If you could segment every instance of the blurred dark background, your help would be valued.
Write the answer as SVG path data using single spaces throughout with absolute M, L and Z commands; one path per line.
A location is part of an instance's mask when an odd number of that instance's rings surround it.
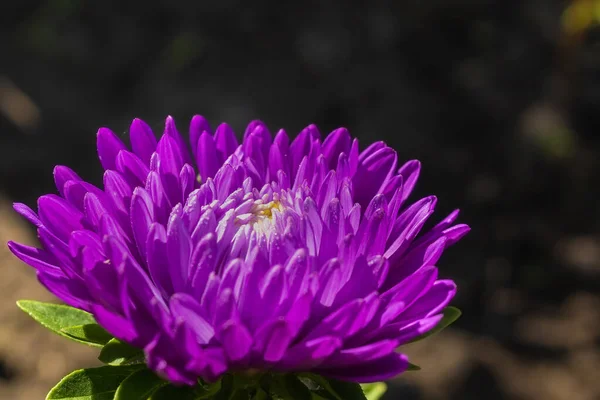
M 456 280 L 460 289 L 456 304 L 465 313 L 456 326 L 424 344 L 406 349 L 423 371 L 406 374 L 391 383 L 386 399 L 425 400 L 494 399 L 600 399 L 600 181 L 600 26 L 600 1 L 502 0 L 307 1 L 110 1 L 98 2 L 70 0 L 23 1 L 0 4 L 0 237 L 34 241 L 34 232 L 12 213 L 9 204 L 17 200 L 33 205 L 39 195 L 53 191 L 52 169 L 55 164 L 69 165 L 96 184 L 102 179 L 95 151 L 95 131 L 105 125 L 125 136 L 132 117 L 142 117 L 160 132 L 166 115 L 173 115 L 184 133 L 191 115 L 201 113 L 214 124 L 227 120 L 241 134 L 246 123 L 257 118 L 293 134 L 313 122 L 324 132 L 346 125 L 363 145 L 384 139 L 405 159 L 419 158 L 424 166 L 417 195 L 438 194 L 438 219 L 459 206 L 463 211 L 461 220 L 471 225 L 474 231 L 441 261 L 441 273 Z M 39 399 L 68 370 L 92 363 L 94 352 L 56 339 L 20 315 L 13 302 L 18 298 L 49 299 L 29 269 L 12 259 L 3 248 L 0 252 L 0 398 Z

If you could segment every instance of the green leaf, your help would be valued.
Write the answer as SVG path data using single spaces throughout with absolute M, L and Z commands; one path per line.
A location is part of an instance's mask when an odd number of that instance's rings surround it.
M 195 395 L 196 395 L 195 400 L 206 399 L 212 399 L 214 395 L 220 391 L 222 387 L 222 380 L 212 383 L 203 383 L 201 380 L 199 383 L 194 389 Z
M 281 375 L 273 376 L 273 378 L 270 382 L 269 389 L 274 398 L 277 398 L 293 400 L 311 400 L 312 396 L 311 392 L 305 384 L 296 376 L 292 374 Z
M 80 325 L 63 328 L 60 330 L 71 338 L 88 344 L 91 346 L 102 347 L 114 337 L 97 324 L 86 324 L 84 325 Z
M 128 344 L 120 341 L 117 339 L 113 338 L 101 349 L 98 359 L 104 363 L 111 365 L 118 365 L 140 363 L 144 363 L 144 355 L 143 351 Z
M 419 336 L 408 342 L 408 343 L 412 343 L 424 339 L 428 337 L 436 334 L 440 332 L 453 323 L 461 316 L 462 312 L 458 308 L 450 306 L 445 308 L 443 312 L 443 316 L 439 323 L 431 330 Z
M 19 300 L 17 303 L 18 307 L 31 316 L 35 320 L 43 326 L 52 331 L 62 336 L 78 342 L 90 345 L 90 342 L 76 338 L 62 331 L 64 328 L 92 324 L 96 323 L 93 316 L 89 313 L 69 306 L 35 301 L 31 300 Z
M 213 398 L 215 400 L 230 400 L 233 398 L 235 391 L 235 382 L 233 376 L 229 374 L 225 374 L 221 380 L 220 389 Z M 158 400 L 163 400 L 162 398 Z M 154 400 L 156 399 L 151 399 Z M 163 399 L 166 400 L 168 399 Z
M 254 400 L 268 400 L 272 399 L 266 391 L 259 387 L 254 397 Z
M 168 383 L 160 378 L 151 369 L 144 368 L 135 372 L 126 378 L 119 386 L 114 396 L 114 400 L 146 400 L 155 392 L 163 386 L 167 385 Z
M 421 370 L 421 367 L 415 364 L 409 363 L 407 370 L 408 371 L 417 371 Z
M 193 387 L 187 386 L 178 387 L 171 385 L 167 385 L 160 388 L 151 395 L 150 400 L 196 400 L 213 399 L 213 396 L 219 392 L 221 388 L 221 380 L 213 384 L 205 384 L 201 382 L 197 385 Z M 123 398 L 123 400 L 129 400 L 129 398 Z M 116 397 L 115 400 L 119 400 Z
M 329 378 L 322 377 L 322 376 L 310 373 L 304 373 L 300 375 L 300 380 L 312 391 L 317 395 L 328 400 L 367 400 L 360 385 L 356 383 L 347 382 Z
M 177 387 L 172 385 L 167 385 L 160 388 L 150 397 L 150 400 L 175 400 L 173 399 L 182 400 L 196 400 L 195 394 L 193 388 L 188 386 Z
M 214 400 L 230 400 L 234 398 L 236 390 L 236 381 L 232 375 L 226 373 L 221 380 L 221 386 L 218 392 L 211 398 Z
M 387 385 L 383 382 L 375 382 L 377 383 L 362 384 L 361 386 L 365 395 L 368 400 L 379 400 L 385 393 L 387 389 Z
M 113 400 L 115 393 L 121 382 L 137 370 L 143 366 L 104 366 L 102 367 L 78 370 L 71 373 L 63 378 L 47 395 L 46 400 Z

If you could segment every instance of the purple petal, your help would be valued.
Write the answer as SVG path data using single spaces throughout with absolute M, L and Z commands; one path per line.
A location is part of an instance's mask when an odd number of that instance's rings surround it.
M 291 162 L 289 154 L 289 139 L 284 130 L 280 130 L 277 134 L 272 145 L 271 146 L 269 154 L 269 170 L 271 178 L 272 179 L 277 176 L 279 171 L 283 171 L 288 177 L 290 173 L 290 162 Z
M 190 264 L 190 269 L 191 287 L 193 292 L 200 293 L 204 290 L 210 274 L 214 270 L 214 266 L 216 262 L 217 252 L 217 246 L 215 234 L 209 233 L 202 238 L 196 245 L 193 250 L 192 257 Z
M 154 207 L 151 198 L 147 191 L 142 188 L 138 187 L 134 191 L 131 201 L 130 217 L 133 236 L 140 254 L 143 258 L 147 257 L 146 245 L 151 224 L 154 220 Z
M 342 345 L 342 341 L 338 338 L 334 336 L 325 336 L 318 338 L 301 342 L 289 348 L 285 355 L 280 362 L 279 365 L 284 368 L 292 368 L 298 370 L 315 368 L 339 349 Z
M 340 153 L 344 153 L 348 154 L 350 150 L 352 140 L 347 129 L 343 128 L 339 128 L 331 132 L 325 139 L 322 146 L 322 152 L 327 161 L 329 169 L 333 169 L 337 164 Z
M 118 153 L 122 150 L 126 150 L 125 146 L 122 142 L 112 131 L 107 128 L 100 128 L 97 134 L 97 145 L 98 155 L 102 166 L 105 170 L 114 169 L 116 168 L 116 160 Z
M 383 147 L 359 162 L 358 169 L 356 174 L 353 179 L 355 197 L 355 201 L 366 207 L 371 198 L 380 192 L 380 188 L 385 185 L 386 181 L 391 175 L 395 169 L 397 164 L 397 155 L 395 151 L 388 147 Z
M 89 295 L 82 282 L 76 281 L 65 276 L 61 277 L 56 275 L 43 272 L 40 270 L 37 274 L 38 280 L 52 293 L 68 305 L 86 311 L 90 311 L 91 309 L 92 300 Z
M 290 175 L 295 176 L 298 170 L 298 167 L 304 157 L 309 155 L 315 140 L 319 139 L 320 134 L 315 125 L 310 125 L 300 132 L 300 133 L 292 142 L 289 149 L 290 153 L 292 170 Z
M 408 359 L 404 354 L 393 353 L 382 358 L 359 365 L 354 365 L 349 368 L 325 369 L 318 369 L 317 372 L 330 377 L 342 380 L 354 382 L 367 383 L 383 381 L 392 378 L 405 371 L 408 367 Z
M 8 242 L 8 247 L 13 254 L 22 261 L 38 270 L 43 270 L 46 274 L 63 275 L 62 271 L 60 269 L 56 264 L 56 259 L 51 254 L 44 250 L 25 245 L 11 241 Z
M 419 269 L 426 266 L 436 265 L 446 247 L 447 237 L 441 237 L 437 240 L 429 245 L 423 245 L 413 249 L 401 260 L 393 260 L 392 263 L 396 267 L 391 269 L 387 278 L 388 286 L 393 285 L 414 274 Z
M 214 137 L 215 144 L 216 148 L 220 155 L 222 160 L 226 160 L 231 154 L 233 154 L 238 147 L 238 143 L 235 135 L 231 127 L 225 123 L 221 123 L 217 128 Z
M 219 338 L 228 359 L 234 362 L 238 362 L 244 359 L 249 354 L 253 341 L 250 332 L 239 322 L 232 320 L 228 320 L 222 327 L 219 333 Z
M 176 318 L 180 318 L 186 322 L 195 334 L 200 344 L 208 344 L 214 336 L 215 332 L 212 326 L 201 316 L 202 312 L 200 304 L 192 297 L 184 293 L 178 293 L 171 297 L 169 304 L 171 311 Z
M 293 338 L 293 333 L 287 321 L 281 319 L 277 319 L 271 321 L 256 332 L 255 337 L 255 348 L 262 354 L 265 361 L 272 363 L 280 361 L 283 357 Z
M 164 191 L 171 204 L 176 204 L 182 201 L 181 196 L 182 191 L 179 180 L 179 174 L 184 164 L 184 158 L 181 150 L 176 141 L 167 135 L 164 135 L 158 143 L 157 152 L 159 161 L 158 164 L 158 170 Z
M 155 136 L 150 127 L 143 121 L 137 118 L 132 121 L 130 128 L 130 139 L 133 151 L 146 166 L 149 166 L 152 154 L 156 151 L 157 145 L 157 141 Z
M 39 218 L 45 227 L 66 243 L 72 231 L 82 229 L 82 220 L 83 216 L 81 212 L 76 209 L 60 197 L 53 195 L 46 195 L 38 198 L 38 212 Z
M 165 128 L 163 137 L 168 136 L 174 139 L 176 143 L 184 163 L 192 164 L 192 162 L 186 146 L 181 136 L 176 127 L 174 119 L 170 116 L 167 116 L 165 123 Z
M 384 255 L 387 259 L 395 255 L 396 258 L 403 254 L 403 251 L 407 249 L 410 242 L 414 239 L 433 212 L 437 201 L 435 197 L 431 196 L 416 203 L 404 212 L 395 222 L 392 231 L 388 240 L 389 244 Z
M 146 257 L 149 274 L 155 285 L 166 295 L 174 292 L 172 280 L 170 275 L 169 262 L 167 248 L 167 236 L 165 228 L 160 224 L 154 223 L 149 227 L 148 237 L 146 245 Z
M 364 317 L 360 314 L 365 312 L 364 303 L 364 299 L 356 299 L 340 307 L 339 309 L 328 316 L 313 329 L 308 336 L 307 339 L 312 339 L 327 335 L 331 335 L 342 338 L 349 337 L 358 331 L 362 326 L 364 322 Z
M 203 132 L 208 132 L 210 135 L 211 131 L 210 125 L 208 122 L 203 116 L 199 115 L 194 115 L 191 120 L 189 128 L 190 140 L 193 155 L 197 160 L 197 153 L 198 141 L 200 137 Z
M 105 192 L 108 196 L 109 200 L 116 212 L 116 215 L 128 224 L 129 220 L 128 215 L 131 203 L 131 198 L 133 191 L 132 187 L 129 184 L 123 177 L 123 176 L 116 171 L 106 171 L 104 175 L 104 182 Z
M 327 361 L 328 367 L 338 367 L 359 365 L 378 359 L 388 356 L 393 353 L 399 344 L 397 340 L 385 339 L 380 341 L 352 348 L 344 349 L 342 350 Z
M 42 221 L 40 220 L 38 216 L 31 208 L 26 205 L 22 203 L 13 203 L 13 207 L 16 212 L 25 218 L 31 223 L 37 227 L 39 227 L 43 225 Z
M 431 316 L 440 312 L 450 301 L 456 293 L 456 286 L 454 282 L 450 280 L 438 280 L 433 285 L 429 291 L 422 296 L 415 302 L 399 317 L 399 321 L 410 321 Z
M 402 203 L 409 197 L 413 190 L 416 184 L 420 174 L 421 167 L 421 163 L 417 160 L 413 160 L 406 163 L 398 170 L 398 174 L 403 177 L 403 190 L 401 199 Z
M 95 318 L 102 327 L 115 337 L 123 341 L 130 342 L 136 338 L 137 334 L 133 325 L 129 320 L 121 315 L 110 311 L 100 305 L 94 304 L 89 312 L 93 313 Z
M 219 154 L 216 149 L 213 137 L 207 132 L 203 132 L 199 137 L 197 143 L 196 159 L 201 182 L 205 182 L 207 178 L 213 178 L 220 166 L 223 160 L 219 160 Z
M 71 181 L 80 181 L 82 180 L 74 171 L 69 168 L 65 166 L 55 166 L 53 175 L 56 187 L 62 197 L 63 195 L 64 197 L 63 188 L 66 182 Z
M 116 169 L 120 172 L 131 187 L 144 186 L 148 175 L 150 171 L 147 165 L 139 157 L 132 153 L 127 151 L 120 151 L 116 160 Z

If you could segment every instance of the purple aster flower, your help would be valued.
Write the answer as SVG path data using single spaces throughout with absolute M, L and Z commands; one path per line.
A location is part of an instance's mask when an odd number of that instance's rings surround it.
M 465 235 L 469 229 L 465 224 L 454 224 L 459 211 L 455 211 L 424 234 L 420 232 L 437 204 L 433 195 L 411 204 L 406 203 L 420 172 L 419 161 L 410 161 L 399 167 L 395 150 L 378 141 L 362 151 L 344 127 L 333 131 L 323 140 L 314 124 L 307 127 L 292 141 L 282 129 L 273 137 L 262 121 L 250 122 L 240 145 L 229 125 L 221 123 L 213 133 L 202 116 L 193 117 L 189 130 L 191 149 L 184 142 L 169 116 L 164 133 L 158 142 L 148 125 L 136 118 L 130 126 L 131 150 L 110 129 L 100 128 L 97 137 L 98 156 L 105 171 L 103 190 L 85 181 L 68 167 L 58 166 L 53 173 L 59 194 L 39 197 L 37 214 L 25 205 L 16 204 L 14 209 L 37 227 L 41 249 L 12 242 L 8 246 L 17 257 L 35 268 L 41 284 L 67 304 L 92 313 L 100 325 L 117 338 L 145 351 L 147 365 L 174 383 L 194 384 L 198 377 L 213 381 L 229 371 L 260 370 L 311 372 L 353 382 L 370 382 L 391 378 L 407 369 L 408 358 L 395 349 L 436 326 L 457 289 L 453 281 L 438 279 L 437 263 L 444 250 Z

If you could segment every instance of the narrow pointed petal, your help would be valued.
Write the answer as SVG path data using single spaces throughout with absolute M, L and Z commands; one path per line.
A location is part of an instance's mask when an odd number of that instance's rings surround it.
M 212 132 L 210 126 L 208 122 L 203 116 L 199 115 L 194 115 L 191 120 L 189 128 L 189 135 L 192 152 L 195 159 L 197 159 L 197 153 L 198 141 L 202 133 L 206 132 L 210 134 Z
M 176 144 L 184 163 L 192 164 L 192 161 L 189 154 L 188 149 L 183 139 L 177 129 L 175 123 L 174 119 L 170 116 L 168 116 L 165 122 L 165 128 L 163 137 L 166 136 L 173 138 Z
M 144 162 L 147 167 L 149 165 L 152 154 L 156 151 L 157 143 L 157 139 L 149 126 L 143 121 L 137 118 L 132 121 L 130 128 L 130 138 L 133 152 Z
M 43 225 L 42 221 L 41 221 L 36 213 L 28 206 L 22 203 L 13 203 L 13 207 L 16 212 L 25 218 L 36 227 L 39 227 Z
M 360 366 L 353 366 L 350 368 L 328 369 L 319 370 L 323 375 L 342 380 L 355 382 L 368 383 L 383 381 L 387 380 L 405 371 L 409 367 L 408 359 L 404 354 L 393 353 L 377 360 L 361 364 Z
M 83 181 L 74 171 L 69 168 L 65 166 L 55 166 L 53 175 L 56 187 L 62 197 L 64 194 L 63 189 L 66 182 L 71 181 Z
M 126 150 L 126 148 L 122 141 L 110 130 L 106 128 L 101 128 L 97 134 L 97 145 L 98 155 L 102 166 L 105 170 L 114 169 L 116 168 L 116 157 L 121 150 Z
M 347 129 L 343 128 L 339 128 L 331 132 L 325 139 L 322 146 L 322 152 L 326 159 L 330 169 L 334 168 L 337 163 L 340 153 L 349 153 L 351 145 L 351 138 Z
M 196 336 L 200 344 L 208 344 L 215 334 L 213 327 L 201 316 L 202 312 L 200 304 L 192 297 L 183 293 L 179 293 L 170 298 L 170 308 L 175 317 L 183 319 L 190 327 Z
M 215 142 L 215 146 L 217 150 L 220 154 L 222 160 L 226 160 L 231 154 L 233 154 L 238 147 L 238 142 L 234 133 L 233 129 L 226 123 L 221 123 L 217 128 L 214 137 Z
M 9 241 L 8 246 L 11 252 L 18 258 L 25 263 L 35 268 L 35 269 L 44 271 L 46 273 L 63 275 L 60 269 L 56 264 L 56 259 L 50 254 L 44 250 Z
M 199 137 L 197 143 L 197 157 L 196 161 L 198 166 L 198 170 L 200 175 L 200 182 L 206 181 L 209 178 L 214 178 L 222 160 L 219 159 L 219 155 L 217 152 L 213 137 L 207 132 L 203 132 Z
M 59 238 L 67 243 L 70 232 L 83 228 L 82 223 L 83 214 L 58 196 L 52 195 L 46 195 L 38 198 L 38 213 L 40 221 Z

